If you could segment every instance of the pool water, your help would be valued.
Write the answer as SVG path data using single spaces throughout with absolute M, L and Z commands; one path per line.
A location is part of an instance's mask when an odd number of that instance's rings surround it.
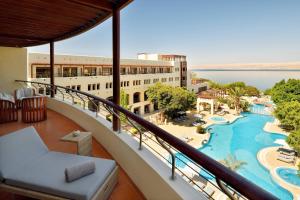
M 298 175 L 298 171 L 295 169 L 281 167 L 276 170 L 276 172 L 282 179 L 291 184 L 298 186 L 300 186 L 300 177 Z
M 220 122 L 225 121 L 226 121 L 225 118 L 216 116 L 212 117 L 211 116 L 211 120 Z
M 264 105 L 260 104 L 252 104 L 250 108 L 250 111 L 253 113 L 262 114 L 269 115 L 271 114 L 267 109 L 266 111 L 266 107 Z
M 284 135 L 268 133 L 263 130 L 263 128 L 266 123 L 274 120 L 273 116 L 266 115 L 262 115 L 251 113 L 243 113 L 244 117 L 237 119 L 233 124 L 217 124 L 210 126 L 212 134 L 207 144 L 198 150 L 218 161 L 226 158 L 230 154 L 235 156 L 239 160 L 244 161 L 248 163 L 236 172 L 281 199 L 288 200 L 292 200 L 293 198 L 292 194 L 273 181 L 269 172 L 269 171 L 262 166 L 257 159 L 257 154 L 262 148 L 279 145 L 273 142 L 277 139 L 286 139 Z M 184 167 L 184 163 L 177 160 L 177 167 Z M 202 171 L 199 174 L 208 178 L 213 178 Z M 177 153 L 181 160 L 183 156 Z

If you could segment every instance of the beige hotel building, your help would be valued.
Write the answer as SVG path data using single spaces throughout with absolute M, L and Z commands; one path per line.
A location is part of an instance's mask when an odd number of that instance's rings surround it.
M 121 75 L 121 89 L 125 91 L 129 98 L 129 103 L 132 112 L 142 115 L 149 113 L 157 109 L 157 107 L 147 100 L 146 92 L 149 86 L 151 86 L 157 82 L 161 82 L 168 85 L 175 86 L 182 86 L 186 87 L 187 83 L 187 67 L 186 56 L 180 55 L 170 55 L 152 54 L 140 53 L 137 59 L 121 59 L 121 67 L 120 71 Z M 55 84 L 83 91 L 109 100 L 112 99 L 112 59 L 108 58 L 91 56 L 63 55 L 55 55 L 54 61 L 55 65 L 54 71 L 55 75 Z M 49 59 L 49 54 L 33 53 L 28 53 L 28 70 L 29 76 L 31 81 L 45 82 L 49 83 L 50 71 Z

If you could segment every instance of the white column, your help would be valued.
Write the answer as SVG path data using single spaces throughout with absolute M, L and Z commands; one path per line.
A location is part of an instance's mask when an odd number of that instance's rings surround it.
M 213 116 L 214 112 L 214 102 L 212 100 L 211 107 L 211 113 Z

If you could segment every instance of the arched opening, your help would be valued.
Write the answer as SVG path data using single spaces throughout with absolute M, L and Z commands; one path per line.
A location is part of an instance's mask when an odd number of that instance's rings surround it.
M 133 103 L 137 103 L 140 102 L 140 92 L 137 92 L 133 94 Z
M 145 91 L 144 94 L 144 101 L 147 101 L 148 99 L 147 91 Z

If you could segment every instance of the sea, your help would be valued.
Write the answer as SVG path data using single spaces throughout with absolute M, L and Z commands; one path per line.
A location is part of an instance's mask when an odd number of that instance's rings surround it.
M 212 70 L 202 69 L 193 69 L 192 72 L 196 73 L 197 77 L 202 78 L 208 79 L 219 83 L 223 83 L 223 84 L 232 82 L 241 81 L 245 82 L 248 85 L 254 86 L 261 90 L 266 90 L 264 89 L 272 88 L 276 82 L 278 82 L 283 79 L 287 80 L 291 78 L 296 79 L 300 79 L 300 70 L 227 70 L 219 69 L 221 70 L 216 69 Z

